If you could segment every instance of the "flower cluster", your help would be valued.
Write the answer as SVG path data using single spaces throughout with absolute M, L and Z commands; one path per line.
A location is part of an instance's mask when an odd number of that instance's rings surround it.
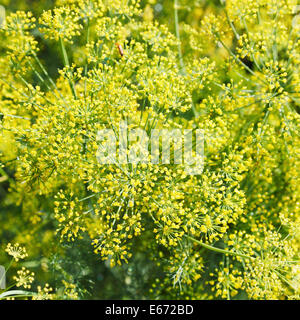
M 15 261 L 20 261 L 18 260 L 23 259 L 29 255 L 27 253 L 25 247 L 21 247 L 18 243 L 16 243 L 13 245 L 10 243 L 9 243 L 6 248 L 5 251 L 11 256 L 12 256 Z
M 299 221 L 300 151 L 299 128 L 300 57 L 299 20 L 295 12 L 295 0 L 234 0 L 222 1 L 218 8 L 200 7 L 195 1 L 182 1 L 181 6 L 174 6 L 175 32 L 154 17 L 162 20 L 156 1 L 147 1 L 145 8 L 140 1 L 92 0 L 59 0 L 54 8 L 45 11 L 38 17 L 38 25 L 30 12 L 17 12 L 8 16 L 4 29 L 0 35 L 6 41 L 1 42 L 0 73 L 6 76 L 0 78 L 0 146 L 1 174 L 9 184 L 4 207 L 10 209 L 14 203 L 30 227 L 20 227 L 19 237 L 29 240 L 42 234 L 43 251 L 47 251 L 48 240 L 61 242 L 51 248 L 59 255 L 74 247 L 83 255 L 91 251 L 117 271 L 126 264 L 131 268 L 142 259 L 145 270 L 150 265 L 148 290 L 142 293 L 155 298 L 210 298 L 291 299 L 299 297 Z M 126 141 L 131 148 L 120 156 L 122 149 L 120 125 L 127 122 L 126 131 L 143 129 L 150 138 L 152 129 L 167 130 L 201 129 L 205 138 L 205 162 L 202 174 L 188 175 L 183 164 L 175 163 L 173 155 L 167 164 L 147 162 L 132 163 L 126 160 L 135 149 L 133 141 Z M 99 129 L 113 131 L 118 156 L 113 162 L 105 163 L 104 158 L 99 159 Z M 72 299 L 79 298 L 78 283 L 71 277 L 63 283 L 63 296 Z M 9 244 L 6 251 L 17 261 L 26 257 L 25 249 Z M 22 269 L 15 281 L 29 288 L 31 275 Z M 43 59 L 44 43 L 57 53 L 50 63 Z M 53 298 L 50 285 L 38 289 L 38 298 Z M 177 147 L 176 140 L 170 147 L 170 153 L 174 153 Z M 8 214 L 7 225 L 11 225 L 12 218 Z M 190 3 L 191 11 L 184 12 Z M 47 260 L 45 268 L 52 264 Z
M 25 289 L 29 289 L 31 288 L 31 284 L 34 280 L 34 274 L 35 273 L 31 272 L 23 267 L 21 270 L 17 271 L 17 276 L 13 276 L 15 277 L 13 278 L 16 282 L 16 286 L 19 287 L 24 287 Z
M 43 288 L 40 286 L 37 287 L 38 292 L 36 293 L 38 294 L 34 295 L 32 300 L 49 300 L 53 299 L 53 294 L 51 292 L 54 290 L 48 285 L 50 284 L 46 284 L 44 288 Z

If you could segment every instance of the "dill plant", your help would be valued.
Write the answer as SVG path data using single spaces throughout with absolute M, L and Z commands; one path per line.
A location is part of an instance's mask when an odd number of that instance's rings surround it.
M 42 288 L 41 286 L 37 286 L 37 291 L 33 293 L 30 289 L 35 279 L 35 274 L 29 270 L 23 267 L 17 271 L 15 276 L 13 276 L 14 283 L 7 286 L 7 288 L 5 284 L 5 288 L 0 288 L 0 300 L 7 299 L 7 300 L 22 299 L 20 298 L 26 299 L 31 298 L 34 300 L 47 300 L 52 298 L 51 292 L 53 289 L 47 284 Z M 12 257 L 10 262 L 8 266 L 4 269 L 4 273 L 0 275 L 0 283 L 6 283 L 6 276 L 13 263 L 22 260 L 28 256 L 25 248 L 16 243 L 13 245 L 9 242 L 5 250 L 7 254 Z M 16 287 L 16 289 L 13 288 Z
M 167 17 L 156 14 L 157 1 L 79 0 L 58 0 L 52 9 L 45 10 L 36 17 L 28 10 L 8 14 L 1 36 L 0 72 L 1 152 L 1 178 L 7 185 L 3 192 L 3 209 L 18 212 L 18 217 L 2 218 L 5 225 L 0 235 L 5 238 L 14 222 L 22 231 L 15 230 L 9 237 L 29 246 L 33 254 L 49 256 L 49 250 L 64 255 L 70 248 L 84 255 L 93 251 L 98 260 L 102 260 L 128 288 L 127 294 L 120 293 L 120 297 L 126 297 L 131 289 L 135 298 L 242 299 L 299 299 L 299 65 L 300 60 L 299 15 L 296 1 L 271 0 L 231 1 L 200 5 L 193 1 L 167 1 Z M 181 165 L 156 165 L 149 163 L 103 165 L 97 161 L 97 131 L 109 128 L 117 132 L 118 125 L 125 119 L 130 129 L 142 128 L 149 134 L 152 129 L 202 129 L 205 137 L 205 165 L 202 175 L 188 176 Z M 56 298 L 78 298 L 72 272 L 63 272 L 64 295 L 50 296 Z M 56 55 L 42 59 L 45 47 Z M 164 25 L 165 19 L 173 19 L 174 27 Z M 55 272 L 61 269 L 53 261 Z M 28 244 L 38 238 L 38 244 Z

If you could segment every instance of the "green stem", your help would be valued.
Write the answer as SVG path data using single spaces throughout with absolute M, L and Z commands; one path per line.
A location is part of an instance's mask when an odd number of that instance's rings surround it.
M 276 270 L 274 270 L 274 271 L 280 279 L 288 285 L 295 291 L 295 287 L 283 276 Z
M 35 60 L 38 65 L 50 83 L 53 87 L 58 93 L 63 101 L 65 102 L 64 98 L 60 91 L 59 90 L 56 85 L 52 78 L 50 76 L 46 69 L 43 65 L 39 58 L 38 57 L 34 51 L 33 53 L 32 53 Z M 54 96 L 57 97 L 54 91 Z
M 182 51 L 180 33 L 179 26 L 178 7 L 178 0 L 174 0 L 174 11 L 175 27 L 175 31 L 178 42 L 178 52 L 181 70 L 183 74 L 186 74 L 185 64 L 184 63 Z M 197 112 L 195 108 L 193 101 L 192 104 L 192 110 L 195 117 L 197 117 Z
M 222 45 L 229 53 L 235 60 L 235 61 L 239 63 L 250 73 L 254 76 L 257 77 L 255 73 L 254 73 L 252 69 L 251 69 L 242 61 L 238 58 L 236 56 L 228 46 L 227 48 L 227 46 L 220 38 L 219 36 L 218 39 L 219 41 Z
M 88 61 L 87 57 L 86 57 L 84 73 L 85 78 L 84 83 L 84 95 L 86 99 L 86 79 L 88 67 Z M 88 18 L 87 20 L 87 29 L 86 42 L 86 46 L 89 42 L 90 34 L 90 22 Z
M 225 13 L 227 21 L 231 28 L 237 40 L 241 39 L 240 38 L 240 36 L 237 31 L 234 25 L 230 19 L 229 15 L 228 14 L 227 10 L 225 10 Z
M 66 67 L 70 67 L 70 65 L 68 57 L 64 43 L 62 38 L 60 36 L 59 40 L 61 49 L 63 56 L 64 63 Z M 72 93 L 75 99 L 77 99 L 77 97 L 73 81 L 72 82 L 69 78 L 69 82 Z M 72 71 L 71 74 L 72 76 Z
M 248 38 L 251 44 L 252 41 L 250 40 L 250 38 L 251 40 L 250 35 L 247 24 L 244 16 L 243 19 L 242 17 L 243 22 L 247 35 Z M 254 62 L 256 66 L 259 71 L 262 71 L 256 59 L 254 54 L 251 51 L 251 55 Z
M 178 40 L 178 51 L 180 63 L 181 68 L 184 73 L 185 73 L 185 65 L 184 65 L 182 52 L 181 43 L 179 27 L 178 9 L 178 0 L 174 0 L 174 10 L 175 24 L 175 28 L 176 36 Z
M 252 257 L 242 254 L 235 252 L 234 252 L 219 248 L 206 244 L 190 236 L 186 235 L 186 239 L 187 238 L 191 240 L 205 248 L 210 250 L 213 251 L 220 253 L 232 255 L 241 257 L 247 259 L 253 259 Z

